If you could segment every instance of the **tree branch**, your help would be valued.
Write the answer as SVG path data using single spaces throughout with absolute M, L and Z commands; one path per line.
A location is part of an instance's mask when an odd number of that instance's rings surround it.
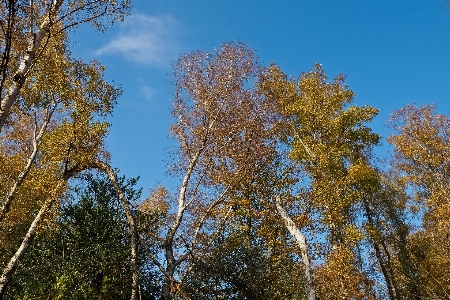
M 33 141 L 33 150 L 28 159 L 27 163 L 22 171 L 19 175 L 13 186 L 7 196 L 3 204 L 0 208 L 0 223 L 2 222 L 6 214 L 9 210 L 11 204 L 18 189 L 21 185 L 28 174 L 35 159 L 38 152 L 38 146 L 45 131 L 50 121 L 52 115 L 56 108 L 55 104 L 51 110 L 47 109 L 45 117 L 42 125 L 37 135 L 35 130 Z

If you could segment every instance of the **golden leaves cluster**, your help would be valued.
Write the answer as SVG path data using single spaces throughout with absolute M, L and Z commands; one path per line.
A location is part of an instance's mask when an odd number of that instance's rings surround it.
M 260 91 L 271 101 L 279 114 L 279 121 L 275 128 L 278 135 L 290 148 L 290 158 L 302 166 L 312 181 L 313 199 L 317 206 L 324 210 L 324 220 L 329 224 L 333 223 L 339 227 L 345 226 L 350 221 L 348 212 L 352 205 L 361 199 L 361 189 L 372 190 L 378 185 L 378 175 L 368 163 L 372 147 L 376 145 L 380 139 L 379 135 L 372 133 L 371 129 L 365 125 L 377 114 L 378 110 L 369 106 L 359 107 L 350 105 L 355 94 L 344 83 L 345 76 L 339 75 L 332 82 L 328 82 L 327 77 L 321 66 L 317 64 L 312 71 L 301 75 L 297 82 L 289 78 L 274 64 L 263 72 L 259 83 Z
M 347 299 L 364 300 L 376 299 L 371 291 L 374 283 L 358 270 L 357 263 L 353 254 L 348 248 L 337 248 L 327 256 L 327 263 L 315 270 L 316 290 L 320 299 L 329 300 Z
M 34 73 L 23 87 L 19 100 L 11 112 L 9 125 L 0 135 L 0 193 L 5 196 L 0 201 L 2 206 L 7 199 L 12 198 L 12 204 L 5 218 L 0 225 L 1 229 L 2 251 L 11 246 L 9 242 L 21 237 L 42 203 L 51 197 L 61 198 L 63 190 L 53 193 L 59 181 L 64 181 L 73 176 L 78 172 L 93 166 L 93 161 L 99 158 L 108 159 L 108 154 L 103 148 L 103 143 L 108 131 L 109 125 L 103 118 L 110 113 L 121 90 L 106 82 L 103 76 L 104 67 L 96 62 L 87 64 L 72 59 L 66 47 L 67 40 L 61 34 L 58 38 L 50 39 L 46 47 L 42 49 L 41 58 L 33 67 Z M 21 173 L 26 172 L 26 176 L 11 196 L 9 196 Z M 26 170 L 27 161 L 32 160 L 31 168 Z M 32 153 L 36 146 L 37 154 L 32 158 Z M 42 136 L 37 135 L 43 129 Z
M 410 191 L 410 200 L 417 209 L 410 213 L 414 214 L 418 212 L 422 213 L 421 222 L 421 230 L 410 235 L 405 246 L 411 262 L 417 274 L 413 281 L 406 275 L 402 277 L 405 282 L 416 285 L 416 292 L 427 298 L 445 299 L 449 297 L 450 293 L 448 278 L 450 277 L 449 269 L 450 263 L 449 251 L 450 247 L 450 222 L 448 217 L 450 213 L 450 121 L 447 116 L 437 113 L 434 105 L 427 105 L 420 107 L 409 105 L 391 115 L 390 124 L 396 132 L 387 139 L 394 147 L 392 167 L 396 171 L 405 190 Z
M 395 157 L 394 166 L 405 174 L 405 181 L 412 183 L 416 188 L 422 199 L 427 201 L 427 205 L 433 207 L 448 202 L 450 178 L 450 120 L 445 116 L 434 112 L 435 108 L 432 106 L 424 106 L 420 108 L 410 105 L 396 112 L 391 118 L 391 124 L 397 134 L 392 135 L 388 140 L 395 148 Z

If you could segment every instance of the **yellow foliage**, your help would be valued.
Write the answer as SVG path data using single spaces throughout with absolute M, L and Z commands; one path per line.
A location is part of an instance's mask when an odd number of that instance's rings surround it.
M 320 299 L 327 300 L 338 300 L 345 299 L 366 300 L 375 299 L 371 294 L 373 283 L 365 274 L 358 270 L 354 256 L 348 248 L 338 248 L 328 255 L 326 263 L 316 269 L 314 273 L 315 277 L 315 284 L 316 292 Z

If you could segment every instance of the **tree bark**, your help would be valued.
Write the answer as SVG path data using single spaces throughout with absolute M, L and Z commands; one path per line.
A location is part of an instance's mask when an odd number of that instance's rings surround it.
M 118 197 L 119 197 L 124 208 L 125 213 L 129 226 L 131 233 L 131 257 L 132 279 L 132 289 L 131 300 L 138 300 L 138 290 L 139 282 L 138 284 L 139 277 L 137 265 L 137 257 L 139 237 L 138 236 L 137 226 L 131 211 L 130 205 L 127 199 L 118 183 L 115 172 L 108 164 L 98 161 L 94 163 L 98 169 L 106 173 L 111 181 Z
M 169 230 L 165 238 L 164 245 L 166 264 L 166 276 L 165 276 L 162 288 L 162 300 L 172 300 L 172 293 L 174 282 L 173 278 L 176 266 L 180 261 L 175 260 L 173 248 L 173 244 L 175 235 L 183 220 L 183 216 L 186 208 L 186 194 L 190 179 L 196 165 L 201 154 L 204 149 L 204 144 L 195 154 L 192 159 L 187 169 L 181 185 L 178 200 L 178 210 L 174 222 L 172 226 Z
M 279 196 L 276 196 L 276 207 L 284 222 L 286 227 L 291 234 L 297 242 L 300 248 L 302 259 L 303 264 L 305 269 L 305 275 L 307 282 L 308 296 L 308 300 L 315 300 L 315 292 L 312 281 L 310 266 L 309 257 L 308 258 L 306 239 L 304 235 L 302 234 L 283 207 L 281 205 L 281 200 Z
M 172 293 L 174 281 L 173 278 L 172 279 L 175 270 L 173 262 L 170 265 L 168 262 L 166 269 L 166 273 L 170 276 L 165 276 L 164 279 L 161 292 L 162 294 L 161 300 L 172 300 Z

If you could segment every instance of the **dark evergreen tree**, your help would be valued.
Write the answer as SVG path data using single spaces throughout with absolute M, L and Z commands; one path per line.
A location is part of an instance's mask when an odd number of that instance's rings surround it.
M 55 220 L 49 220 L 44 228 L 39 232 L 35 242 L 14 275 L 6 294 L 5 299 L 128 299 L 131 292 L 131 281 L 130 250 L 129 244 L 130 236 L 123 210 L 113 188 L 108 179 L 100 175 L 88 173 L 84 175 L 60 208 Z M 145 259 L 140 259 L 141 275 L 140 289 L 141 299 L 156 299 L 158 292 L 158 286 L 151 269 L 146 266 Z M 135 189 L 136 179 L 127 180 L 123 177 L 119 179 L 122 188 L 128 199 L 136 201 L 142 192 Z

